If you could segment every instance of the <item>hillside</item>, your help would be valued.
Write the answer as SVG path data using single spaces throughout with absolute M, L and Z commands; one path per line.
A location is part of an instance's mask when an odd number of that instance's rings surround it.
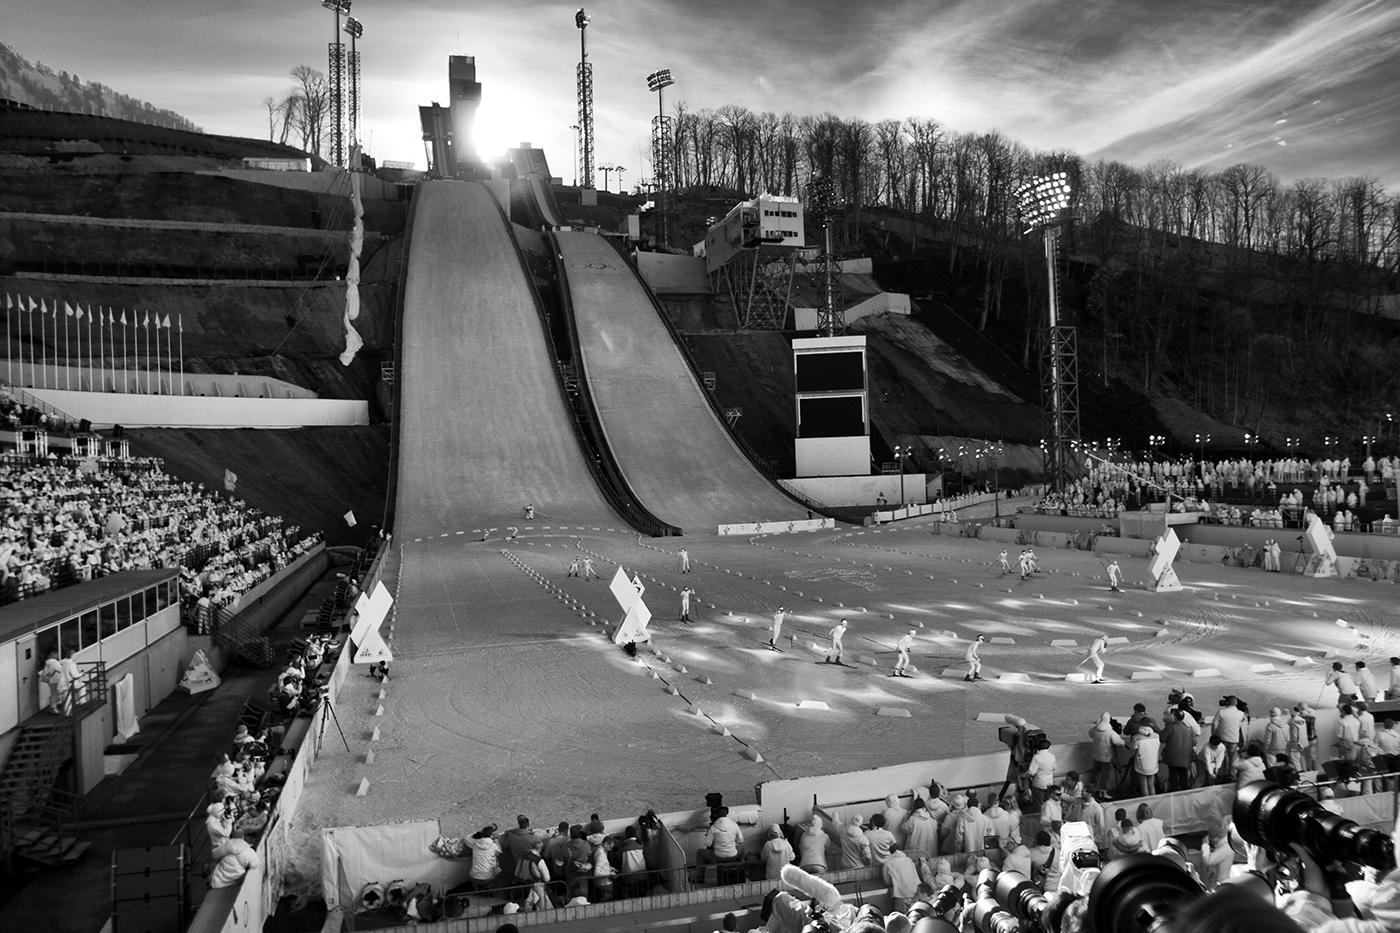
M 200 128 L 179 114 L 127 96 L 97 82 L 82 80 L 78 75 L 63 71 L 56 72 L 42 63 L 28 61 L 13 48 L 0 41 L 0 97 L 39 109 L 104 116 L 192 132 L 201 132 Z

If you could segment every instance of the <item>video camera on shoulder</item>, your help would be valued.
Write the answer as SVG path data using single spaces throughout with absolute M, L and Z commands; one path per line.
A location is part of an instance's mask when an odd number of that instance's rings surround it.
M 1013 760 L 1024 769 L 1029 763 L 1033 755 L 1043 747 L 1048 747 L 1049 743 L 1045 731 L 1024 721 L 1020 720 L 998 728 L 998 737 L 1010 750 Z M 1016 718 L 1008 716 L 1009 721 Z

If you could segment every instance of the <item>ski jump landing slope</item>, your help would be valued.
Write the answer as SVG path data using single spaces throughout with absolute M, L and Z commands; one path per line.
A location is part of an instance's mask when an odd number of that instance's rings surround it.
M 685 360 L 631 269 L 600 235 L 580 232 L 559 232 L 557 237 L 574 309 L 586 377 L 598 409 L 604 433 L 627 482 L 640 501 L 658 518 L 680 526 L 686 534 L 714 533 L 718 524 L 764 521 L 784 521 L 806 518 L 806 510 L 773 486 L 737 448 L 711 408 Z
M 618 525 L 618 519 L 602 497 L 583 458 L 561 392 L 538 312 L 515 248 L 492 194 L 479 183 L 431 180 L 418 188 L 406 284 L 396 391 L 400 393 L 396 515 L 397 537 L 403 541 L 521 523 L 521 507 L 530 502 L 537 508 L 536 525 Z

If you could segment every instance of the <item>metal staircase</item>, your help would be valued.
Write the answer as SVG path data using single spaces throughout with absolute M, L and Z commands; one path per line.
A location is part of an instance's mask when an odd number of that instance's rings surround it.
M 75 861 L 89 845 L 78 840 L 76 830 L 78 797 L 53 787 L 62 765 L 73 757 L 75 719 L 46 712 L 34 716 L 26 722 L 0 773 L 0 852 L 7 861 L 16 855 L 50 866 Z

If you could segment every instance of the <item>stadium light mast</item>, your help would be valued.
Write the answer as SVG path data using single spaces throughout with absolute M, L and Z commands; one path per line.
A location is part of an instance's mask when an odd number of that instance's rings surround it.
M 351 37 L 351 46 L 348 58 L 348 148 L 351 154 L 352 167 L 358 168 L 358 158 L 360 146 L 359 125 L 361 94 L 361 68 L 356 42 L 363 34 L 363 23 L 352 16 L 347 16 L 344 25 L 344 32 Z
M 594 189 L 594 157 L 593 118 L 594 104 L 592 67 L 587 58 L 586 39 L 586 30 L 591 21 L 584 8 L 579 8 L 575 15 L 575 22 L 580 34 L 581 57 L 577 70 L 578 123 L 581 129 L 581 168 L 580 172 L 582 188 Z
M 1050 429 L 1050 439 L 1045 451 L 1047 476 L 1054 491 L 1063 492 L 1067 486 L 1070 455 L 1079 438 L 1079 422 L 1076 333 L 1073 327 L 1062 326 L 1059 321 L 1058 241 L 1063 227 L 1067 220 L 1072 191 L 1066 172 L 1058 172 L 1035 178 L 1019 187 L 1015 193 L 1027 235 L 1040 230 L 1042 236 L 1048 287 L 1048 311 L 1042 375 L 1042 399 Z
M 658 246 L 669 247 L 669 221 L 667 209 L 666 192 L 670 176 L 669 142 L 671 135 L 670 119 L 665 114 L 663 97 L 665 88 L 675 84 L 670 69 L 660 69 L 646 76 L 649 90 L 658 94 L 658 115 L 652 120 L 653 180 L 656 186 L 656 208 L 658 227 Z
M 351 0 L 322 0 L 321 5 L 332 13 L 334 18 L 332 40 L 328 45 L 328 56 L 330 120 L 330 137 L 328 151 L 328 160 L 337 167 L 345 167 L 346 56 L 344 45 L 340 38 L 342 28 L 341 17 L 350 15 Z
M 844 309 L 839 297 L 838 265 L 833 252 L 832 221 L 838 207 L 834 184 L 828 175 L 815 175 L 808 181 L 806 210 L 819 217 L 823 228 L 824 246 L 819 261 L 819 274 L 823 287 L 823 301 L 818 310 L 817 330 L 822 336 L 833 337 L 845 331 Z

